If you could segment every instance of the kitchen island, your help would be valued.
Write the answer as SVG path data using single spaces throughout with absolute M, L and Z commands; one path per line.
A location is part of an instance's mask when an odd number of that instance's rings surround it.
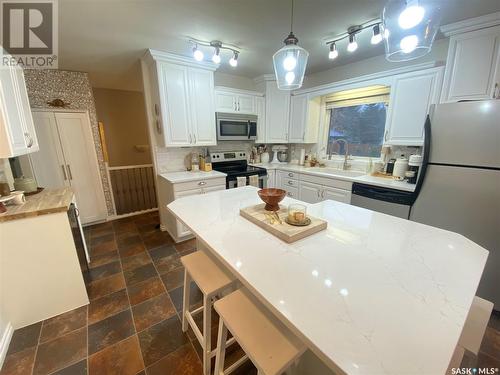
M 240 188 L 214 192 L 204 195 L 178 199 L 168 205 L 168 209 L 192 231 L 203 246 L 224 265 L 274 314 L 289 328 L 329 367 L 336 372 L 351 374 L 444 374 L 457 344 L 486 262 L 489 252 L 460 235 L 421 224 L 329 200 L 314 204 L 306 204 L 309 214 L 328 221 L 328 229 L 289 245 L 238 215 L 241 208 L 261 203 L 256 188 L 248 186 Z M 286 197 L 281 205 L 286 206 L 297 201 Z

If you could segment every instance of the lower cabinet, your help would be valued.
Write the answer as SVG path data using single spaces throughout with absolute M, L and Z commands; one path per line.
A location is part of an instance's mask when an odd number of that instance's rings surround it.
M 321 185 L 305 182 L 300 182 L 299 187 L 299 200 L 301 200 L 308 203 L 316 203 L 321 201 Z
M 174 217 L 166 208 L 167 204 L 177 199 L 188 196 L 204 194 L 214 191 L 225 190 L 226 186 L 226 177 L 196 180 L 192 181 L 175 183 L 170 182 L 167 177 L 160 175 L 158 181 L 159 196 L 166 200 L 159 203 L 160 211 L 161 229 L 168 232 L 176 242 L 180 242 L 189 239 L 192 235 L 189 229 L 181 222 Z
M 333 200 L 348 204 L 351 202 L 351 190 L 348 190 L 346 186 L 342 188 L 327 186 L 318 183 L 307 181 L 300 181 L 298 191 L 298 199 L 308 203 L 317 203 L 326 200 Z M 336 183 L 336 179 L 330 179 L 332 184 Z M 320 177 L 321 182 L 325 183 L 325 178 Z M 308 180 L 315 178 L 311 176 L 307 176 Z M 340 181 L 344 184 L 345 184 L 345 181 Z

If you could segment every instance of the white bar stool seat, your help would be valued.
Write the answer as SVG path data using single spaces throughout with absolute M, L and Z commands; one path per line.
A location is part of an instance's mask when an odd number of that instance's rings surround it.
M 228 329 L 257 369 L 259 375 L 278 375 L 294 365 L 305 350 L 304 344 L 283 325 L 270 315 L 270 313 L 252 301 L 247 290 L 238 290 L 215 302 L 214 307 L 220 317 L 216 361 L 214 375 L 224 375 L 235 370 L 234 365 L 224 372 L 225 349 Z M 241 360 L 234 364 L 236 365 L 242 364 Z
M 205 375 L 209 375 L 211 371 L 211 358 L 216 355 L 216 350 L 211 351 L 211 315 L 212 301 L 215 296 L 235 285 L 235 278 L 228 272 L 215 263 L 207 254 L 202 251 L 197 251 L 181 258 L 181 262 L 185 268 L 184 279 L 182 325 L 182 329 L 185 333 L 190 325 L 203 350 L 203 370 Z M 203 306 L 190 312 L 190 285 L 192 280 L 201 291 L 203 295 Z M 203 334 L 199 329 L 194 320 L 193 316 L 203 311 Z

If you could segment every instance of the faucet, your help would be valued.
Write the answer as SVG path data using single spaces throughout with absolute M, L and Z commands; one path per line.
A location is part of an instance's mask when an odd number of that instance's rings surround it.
M 344 161 L 342 169 L 346 170 L 350 168 L 350 164 L 348 163 L 349 157 L 349 149 L 348 142 L 344 139 L 335 139 L 329 144 L 330 148 L 330 152 L 328 155 L 328 160 L 331 160 L 332 156 L 333 155 L 338 153 L 333 152 L 333 147 L 335 143 L 338 143 L 343 142 L 344 144 L 345 152 Z

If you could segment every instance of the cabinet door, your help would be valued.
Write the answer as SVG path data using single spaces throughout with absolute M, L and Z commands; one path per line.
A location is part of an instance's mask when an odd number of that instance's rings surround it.
M 450 45 L 448 54 L 443 93 L 443 102 L 453 102 L 461 100 L 473 100 L 490 99 L 494 97 L 496 88 L 494 86 L 499 84 L 498 80 L 500 59 L 500 27 L 496 27 L 467 33 L 450 38 Z
M 290 93 L 287 91 L 279 90 L 277 87 L 276 82 L 272 81 L 267 83 L 266 92 L 266 141 L 270 143 L 284 143 L 288 142 L 289 111 L 290 103 Z
M 265 101 L 265 97 L 256 97 L 255 102 L 256 114 L 258 118 L 257 121 L 258 126 L 257 131 L 257 138 L 255 141 L 256 144 L 261 143 L 266 143 L 266 130 Z
M 187 236 L 191 234 L 191 233 L 188 227 L 186 227 L 183 223 L 178 220 L 176 220 L 177 232 L 177 236 L 178 238 Z M 177 192 L 175 194 L 175 199 L 178 199 L 182 197 L 202 194 L 202 189 L 194 189 L 192 190 L 183 191 Z
M 305 130 L 307 122 L 307 113 L 308 99 L 307 95 L 298 95 L 296 96 L 291 96 L 290 105 L 290 119 L 289 138 L 289 142 L 294 143 L 300 143 L 304 142 L 305 134 Z
M 70 184 L 74 191 L 82 220 L 82 224 L 104 219 L 106 216 L 106 209 L 99 172 L 99 168 L 95 151 L 91 130 L 90 121 L 86 113 L 55 113 L 55 118 L 60 139 L 64 158 L 66 165 L 66 171 Z
M 50 112 L 33 112 L 33 118 L 35 125 L 39 143 L 41 147 L 39 151 L 29 156 L 33 170 L 38 186 L 49 188 L 59 188 L 65 186 L 69 186 L 69 182 L 66 169 L 66 163 L 64 159 L 56 123 L 54 113 Z
M 235 94 L 222 91 L 216 91 L 215 95 L 216 107 L 216 111 L 219 112 L 232 113 L 237 112 L 237 107 L 236 103 L 237 99 Z
M 320 201 L 321 186 L 319 185 L 314 184 L 305 182 L 300 182 L 299 187 L 299 199 L 302 201 L 309 203 L 316 203 Z
M 284 190 L 286 190 L 286 194 L 287 196 L 295 199 L 299 199 L 299 191 L 298 187 L 288 187 L 288 188 Z
M 192 136 L 193 144 L 200 146 L 207 146 L 216 145 L 216 129 L 215 118 L 214 95 L 214 91 L 213 72 L 203 69 L 189 68 L 189 94 L 191 110 L 192 128 Z
M 442 74 L 442 68 L 434 68 L 429 71 L 405 74 L 395 78 L 395 82 L 391 89 L 390 101 L 387 121 L 388 127 L 385 142 L 388 144 L 419 146 L 423 144 L 423 131 L 425 120 L 431 104 L 437 103 L 439 90 Z
M 238 95 L 237 100 L 237 110 L 239 113 L 248 114 L 255 114 L 255 97 L 250 95 Z
M 351 200 L 351 191 L 346 190 L 327 187 L 324 187 L 321 193 L 321 200 L 333 200 L 348 204 L 350 204 Z
M 189 107 L 188 68 L 184 66 L 161 62 L 157 62 L 157 72 L 159 83 L 159 91 L 160 97 L 163 128 L 163 135 L 165 139 L 165 146 L 188 146 L 192 144 L 192 137 L 190 125 L 191 121 Z

